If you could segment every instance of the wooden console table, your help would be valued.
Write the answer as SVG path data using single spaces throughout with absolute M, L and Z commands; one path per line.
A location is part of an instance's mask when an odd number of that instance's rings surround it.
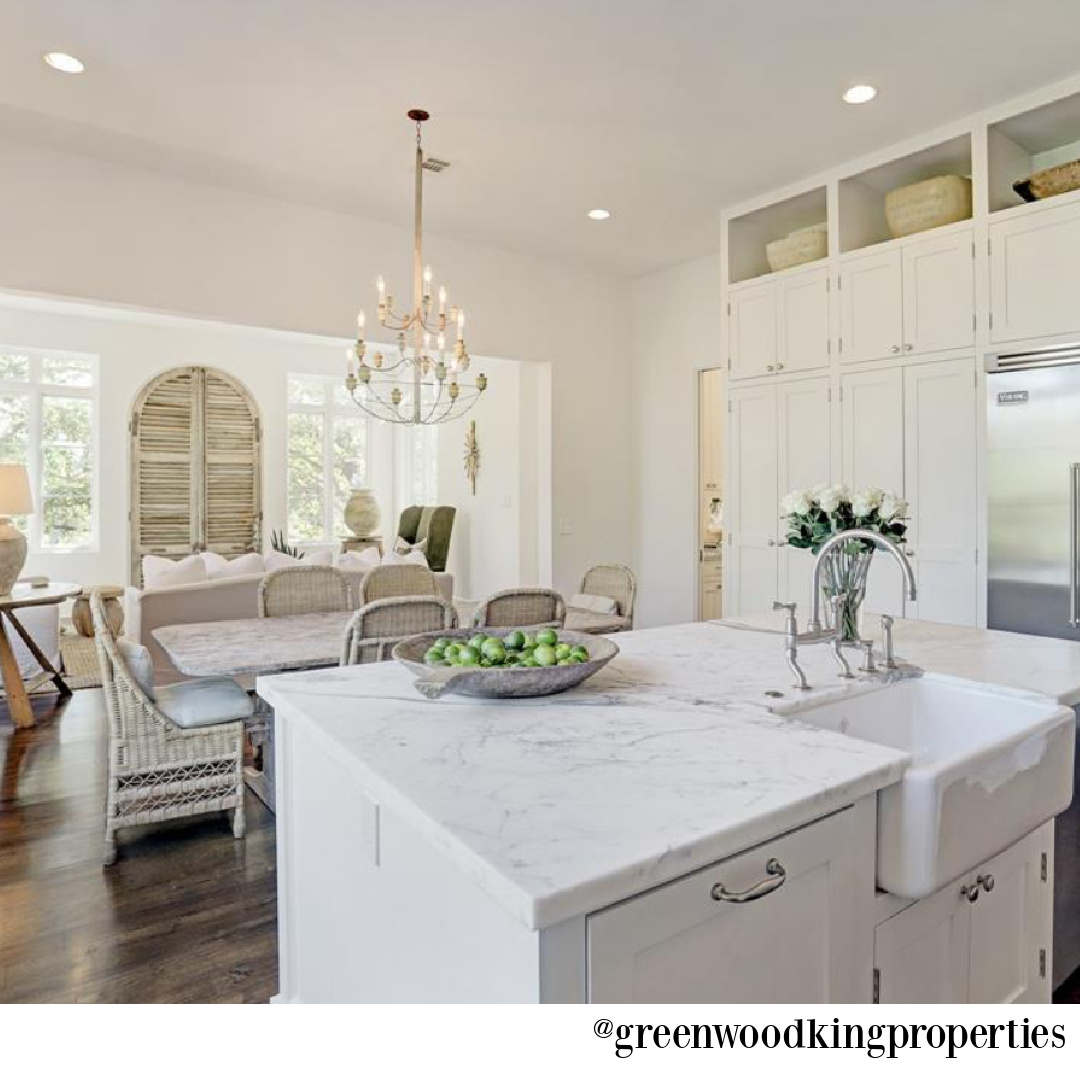
M 82 586 L 70 583 L 54 582 L 40 589 L 18 584 L 9 595 L 0 596 L 0 671 L 10 713 L 16 728 L 32 728 L 35 722 L 26 687 L 5 624 L 10 624 L 43 670 L 48 675 L 62 697 L 70 696 L 71 691 L 60 673 L 56 670 L 18 619 L 14 611 L 20 608 L 56 604 L 81 594 Z

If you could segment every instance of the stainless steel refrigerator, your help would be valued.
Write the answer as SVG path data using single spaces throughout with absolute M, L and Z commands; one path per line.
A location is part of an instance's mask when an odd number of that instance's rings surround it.
M 1080 345 L 1035 351 L 997 354 L 987 360 L 988 532 L 989 545 L 987 623 L 990 628 L 1080 640 L 1080 385 Z M 1074 762 L 1074 797 L 1072 805 L 1057 819 L 1055 827 L 1055 870 L 1053 984 L 1057 988 L 1080 964 L 1080 771 Z
M 1080 583 L 1078 579 L 1078 523 L 1080 492 L 1080 350 L 1079 346 L 993 356 L 987 362 L 988 564 L 987 620 L 989 628 L 1080 640 Z

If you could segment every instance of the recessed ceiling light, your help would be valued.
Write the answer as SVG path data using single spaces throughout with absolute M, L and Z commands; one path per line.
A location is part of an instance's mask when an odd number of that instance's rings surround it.
M 848 88 L 842 95 L 844 102 L 851 104 L 863 104 L 868 102 L 875 98 L 877 94 L 876 88 L 870 85 L 860 84 Z
M 84 71 L 85 66 L 81 60 L 74 56 L 63 52 L 53 51 L 45 54 L 43 58 L 46 64 L 58 71 L 69 74 L 78 74 Z
M 605 209 L 599 208 L 588 210 L 588 217 L 595 221 L 603 221 L 611 217 L 611 212 Z

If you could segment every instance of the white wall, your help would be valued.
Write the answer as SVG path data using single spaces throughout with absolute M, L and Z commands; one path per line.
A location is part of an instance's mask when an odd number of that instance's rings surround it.
M 372 283 L 381 271 L 403 296 L 408 280 L 411 235 L 406 229 L 12 141 L 0 140 L 0 203 L 5 212 L 0 257 L 0 288 L 128 305 L 248 325 L 328 335 L 350 334 L 356 306 L 372 303 Z M 592 562 L 633 559 L 633 437 L 626 283 L 612 277 L 548 263 L 517 254 L 431 236 L 426 255 L 440 278 L 445 277 L 453 298 L 468 309 L 471 353 L 552 364 L 552 518 L 557 524 L 553 556 L 555 585 L 573 592 L 583 569 Z M 434 186 L 428 202 L 430 220 L 437 229 L 438 195 Z M 253 350 L 249 363 L 254 372 L 260 361 Z M 147 359 L 146 375 L 156 367 Z
M 650 626 L 689 621 L 695 617 L 697 592 L 698 487 L 697 482 L 698 371 L 721 364 L 720 319 L 720 273 L 718 256 L 710 256 L 643 277 L 633 283 L 633 351 L 638 441 L 631 469 L 638 479 L 635 494 L 637 509 L 635 564 L 639 581 L 638 626 Z

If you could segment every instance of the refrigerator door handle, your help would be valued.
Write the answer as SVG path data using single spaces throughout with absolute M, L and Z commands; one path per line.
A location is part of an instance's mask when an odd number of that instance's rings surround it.
M 1080 542 L 1078 518 L 1080 511 L 1080 463 L 1071 463 L 1070 468 L 1070 537 L 1069 560 L 1069 625 L 1073 628 L 1080 628 L 1080 599 L 1078 599 L 1078 556 L 1080 556 Z

